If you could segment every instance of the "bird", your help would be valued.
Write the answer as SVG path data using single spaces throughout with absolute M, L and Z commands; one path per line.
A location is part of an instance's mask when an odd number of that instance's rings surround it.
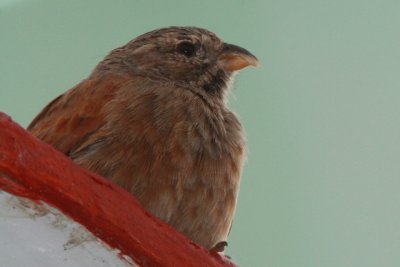
M 135 38 L 124 45 L 111 51 L 94 69 L 87 78 L 49 103 L 33 120 L 27 129 L 33 135 L 57 149 L 81 166 L 108 179 L 131 193 L 145 209 L 195 242 L 212 251 L 224 252 L 236 208 L 243 166 L 246 159 L 246 142 L 244 130 L 236 114 L 229 110 L 227 100 L 236 72 L 248 66 L 259 66 L 259 60 L 246 49 L 226 42 L 209 30 L 197 27 L 183 27 L 171 26 L 150 31 Z

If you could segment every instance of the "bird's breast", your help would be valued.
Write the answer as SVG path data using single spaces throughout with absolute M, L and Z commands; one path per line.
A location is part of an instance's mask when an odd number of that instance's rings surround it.
M 209 248 L 217 241 L 225 240 L 228 233 L 235 208 L 242 166 L 245 153 L 245 146 L 241 127 L 235 115 L 222 107 L 213 111 L 198 99 L 179 94 L 165 94 L 158 92 L 140 94 L 132 98 L 124 97 L 119 104 L 120 113 L 109 113 L 111 142 L 115 143 L 107 147 L 122 146 L 119 150 L 106 152 L 116 154 L 118 165 L 109 178 L 127 189 L 134 194 L 145 208 L 197 242 Z M 119 109 L 113 108 L 113 112 Z

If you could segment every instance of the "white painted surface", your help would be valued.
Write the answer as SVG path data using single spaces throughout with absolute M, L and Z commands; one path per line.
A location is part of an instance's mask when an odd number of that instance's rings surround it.
M 56 266 L 81 267 L 104 267 L 108 266 L 119 267 L 128 267 L 137 266 L 129 259 L 121 259 L 118 255 L 118 250 L 112 249 L 95 237 L 82 226 L 64 215 L 60 211 L 45 204 L 38 205 L 28 199 L 16 197 L 0 190 L 0 267 L 19 267 L 23 266 L 36 267 L 52 267 Z

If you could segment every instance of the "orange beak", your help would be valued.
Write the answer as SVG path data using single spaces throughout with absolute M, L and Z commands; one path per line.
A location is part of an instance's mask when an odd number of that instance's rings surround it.
M 235 45 L 224 43 L 223 51 L 220 55 L 218 60 L 226 72 L 230 72 L 237 71 L 251 65 L 252 66 L 257 67 L 261 66 L 258 60 L 255 56 L 245 49 Z

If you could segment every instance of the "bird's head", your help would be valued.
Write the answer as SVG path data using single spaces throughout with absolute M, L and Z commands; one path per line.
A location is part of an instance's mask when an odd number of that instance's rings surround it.
M 139 76 L 163 83 L 171 83 L 180 87 L 186 88 L 204 96 L 210 94 L 223 96 L 234 73 L 239 70 L 248 66 L 259 66 L 257 58 L 245 49 L 238 46 L 226 43 L 212 32 L 204 29 L 193 27 L 169 27 L 152 31 L 144 34 L 132 40 L 124 46 L 114 50 L 98 65 L 97 70 L 107 70 L 127 72 Z

